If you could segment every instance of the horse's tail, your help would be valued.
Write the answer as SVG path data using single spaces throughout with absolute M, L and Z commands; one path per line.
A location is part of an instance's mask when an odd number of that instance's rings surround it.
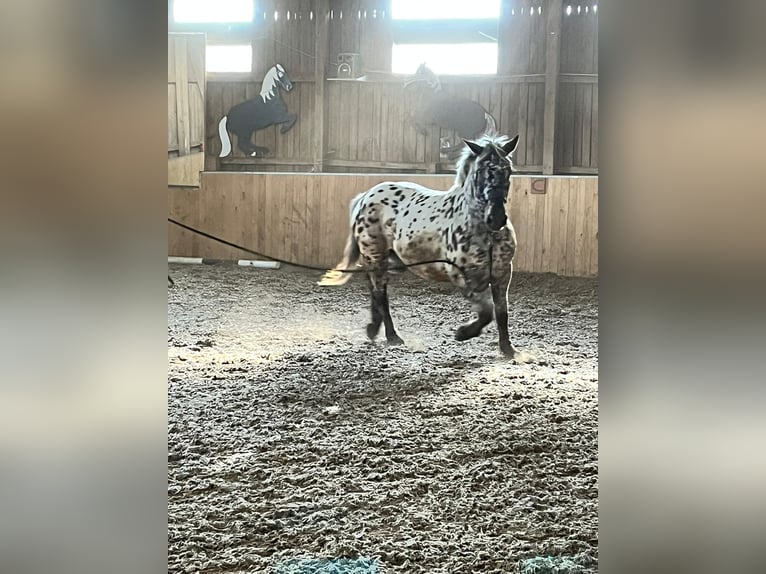
M 223 158 L 227 156 L 231 153 L 232 149 L 231 142 L 228 132 L 227 127 L 227 116 L 224 116 L 219 123 L 218 128 L 221 141 L 222 148 L 219 157 Z
M 496 121 L 492 115 L 485 111 L 485 126 L 484 133 L 488 135 L 493 137 L 497 135 Z
M 343 257 L 339 263 L 332 269 L 328 270 L 317 283 L 319 285 L 331 285 L 335 286 L 344 284 L 351 278 L 351 273 L 343 272 L 352 268 L 357 262 L 361 254 L 358 243 L 353 230 L 353 225 L 361 208 L 362 199 L 366 193 L 363 193 L 356 196 L 350 203 L 350 232 L 346 244 Z

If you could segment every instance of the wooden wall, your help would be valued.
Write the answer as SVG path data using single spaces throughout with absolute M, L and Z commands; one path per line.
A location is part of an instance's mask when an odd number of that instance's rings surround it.
M 205 137 L 205 110 L 206 106 L 205 95 L 205 36 L 201 34 L 169 34 L 168 39 L 168 150 L 169 156 L 181 156 L 201 151 Z
M 438 143 L 441 135 L 454 140 L 454 134 L 432 128 L 426 136 L 417 134 L 408 121 L 413 101 L 403 88 L 403 77 L 391 75 L 391 25 L 389 0 L 334 0 L 328 4 L 328 51 L 324 78 L 340 52 L 359 52 L 366 72 L 365 81 L 326 79 L 321 121 L 317 122 L 315 71 L 317 0 L 264 0 L 257 3 L 255 22 L 251 31 L 254 54 L 253 74 L 209 76 L 205 115 L 208 138 L 206 168 L 212 170 L 271 171 L 312 171 L 317 128 L 322 125 L 320 153 L 325 171 L 366 172 L 442 172 L 451 166 L 439 164 Z M 521 135 L 521 144 L 514 158 L 519 171 L 534 173 L 542 172 L 546 94 L 547 11 L 555 0 L 505 0 L 498 28 L 499 53 L 498 76 L 441 77 L 445 91 L 477 100 L 496 118 L 500 132 Z M 598 16 L 592 9 L 594 3 L 573 5 L 573 13 L 561 17 L 558 86 L 555 113 L 554 173 L 593 174 L 598 173 Z M 231 157 L 219 160 L 218 121 L 233 105 L 258 94 L 266 70 L 277 61 L 285 66 L 296 88 L 283 96 L 290 111 L 299 115 L 293 130 L 283 135 L 273 126 L 255 133 L 255 144 L 271 148 L 272 155 L 263 159 L 246 158 L 236 147 Z
M 549 272 L 567 276 L 594 276 L 598 274 L 598 178 L 590 176 L 569 176 L 565 177 L 513 177 L 507 212 L 517 232 L 519 248 L 514 260 L 514 268 L 522 271 L 535 272 Z M 535 193 L 534 189 L 542 186 L 545 181 L 546 193 Z
M 203 173 L 200 189 L 168 188 L 169 216 L 223 238 L 284 260 L 329 268 L 340 259 L 348 232 L 348 204 L 357 193 L 385 180 L 407 179 L 436 189 L 448 189 L 454 178 L 448 175 L 421 175 L 401 177 L 394 175 L 312 174 L 279 173 Z M 514 176 L 507 209 L 518 234 L 519 247 L 515 260 L 515 269 L 522 271 L 555 273 L 574 276 L 596 275 L 598 271 L 598 177 L 536 177 Z M 253 259 L 251 255 L 216 243 L 169 224 L 168 233 L 168 255 L 224 259 Z M 544 184 L 546 193 L 534 193 Z

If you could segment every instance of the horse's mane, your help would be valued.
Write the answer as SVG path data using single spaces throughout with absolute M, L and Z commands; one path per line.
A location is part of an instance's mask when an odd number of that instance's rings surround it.
M 266 74 L 262 84 L 260 95 L 264 102 L 269 100 L 276 96 L 278 91 L 277 84 L 278 73 L 277 66 L 272 66 Z
M 456 171 L 455 186 L 462 187 L 478 157 L 466 144 L 456 164 Z M 500 157 L 506 157 L 505 152 L 500 148 L 511 139 L 504 135 L 498 135 L 482 134 L 475 142 L 486 149 L 489 145 L 494 149 Z

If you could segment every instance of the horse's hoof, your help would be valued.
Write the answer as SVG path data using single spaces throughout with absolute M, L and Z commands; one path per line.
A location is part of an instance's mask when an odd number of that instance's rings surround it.
M 369 323 L 366 328 L 366 332 L 367 336 L 370 340 L 374 340 L 376 337 L 380 329 L 380 325 L 379 324 L 377 325 L 373 323 Z
M 526 358 L 527 354 L 520 351 L 510 344 L 506 345 L 500 344 L 500 350 L 503 355 L 509 359 L 513 360 L 517 360 L 520 362 L 526 362 Z
M 387 344 L 390 346 L 400 346 L 405 344 L 403 340 L 397 335 L 392 335 L 394 336 L 387 337 Z
M 509 348 L 505 348 L 501 347 L 501 353 L 506 357 L 510 359 L 514 359 L 518 353 L 518 352 L 515 348 L 511 347 Z
M 456 341 L 464 341 L 478 336 L 479 332 L 476 332 L 472 325 L 462 325 L 456 330 L 455 337 Z

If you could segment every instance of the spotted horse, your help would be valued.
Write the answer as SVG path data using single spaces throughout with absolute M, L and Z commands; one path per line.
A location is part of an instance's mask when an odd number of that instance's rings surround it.
M 507 302 L 512 270 L 512 261 L 516 248 L 516 235 L 505 209 L 512 170 L 510 155 L 516 148 L 519 137 L 485 136 L 475 141 L 465 141 L 466 146 L 458 162 L 455 182 L 447 192 L 434 190 L 409 182 L 384 182 L 358 195 L 350 203 L 350 232 L 342 260 L 319 280 L 319 285 L 341 285 L 348 281 L 354 268 L 366 269 L 371 296 L 371 320 L 367 327 L 367 336 L 374 341 L 383 323 L 388 344 L 404 344 L 395 329 L 390 312 L 387 288 L 390 271 L 403 264 L 420 277 L 431 280 L 452 282 L 473 305 L 477 313 L 477 319 L 458 327 L 455 337 L 461 341 L 476 337 L 495 318 L 498 328 L 500 351 L 511 359 L 520 353 L 509 340 Z

